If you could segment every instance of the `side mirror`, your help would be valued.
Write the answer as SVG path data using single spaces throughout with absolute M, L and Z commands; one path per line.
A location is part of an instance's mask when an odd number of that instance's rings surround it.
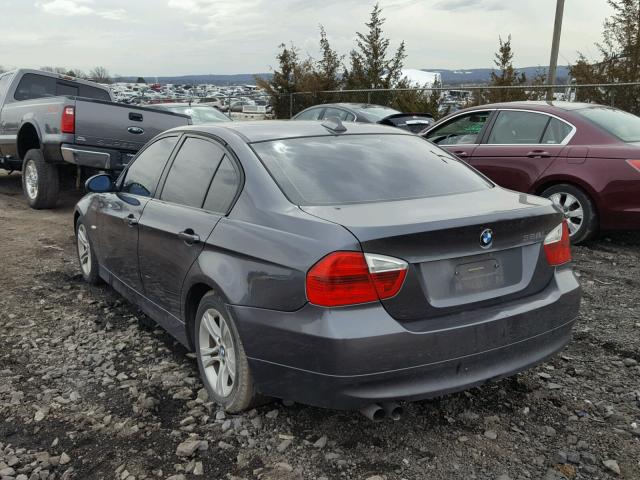
M 91 177 L 87 180 L 85 184 L 85 188 L 87 192 L 98 193 L 104 193 L 111 192 L 115 190 L 115 185 L 113 180 L 111 176 L 107 174 L 99 174 Z

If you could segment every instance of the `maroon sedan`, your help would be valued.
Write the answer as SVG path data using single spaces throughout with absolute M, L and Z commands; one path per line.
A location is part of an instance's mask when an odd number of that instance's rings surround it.
M 614 108 L 592 104 L 561 102 L 515 102 L 485 105 L 466 109 L 447 116 L 420 134 L 426 138 L 462 158 L 500 185 L 514 190 L 548 197 L 565 212 L 573 244 L 584 241 L 595 235 L 599 229 L 640 229 L 640 117 Z

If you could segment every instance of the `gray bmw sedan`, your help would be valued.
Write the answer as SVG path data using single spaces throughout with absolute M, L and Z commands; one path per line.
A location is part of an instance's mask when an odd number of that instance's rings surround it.
M 491 379 L 505 377 L 544 361 L 568 343 L 582 294 L 572 270 L 568 230 L 562 214 L 548 199 L 502 189 L 448 152 L 409 132 L 373 124 L 343 124 L 337 120 L 323 123 L 299 121 L 242 122 L 183 127 L 164 132 L 142 149 L 117 179 L 98 174 L 87 181 L 88 193 L 75 208 L 75 227 L 80 268 L 87 282 L 105 281 L 196 353 L 201 377 L 212 398 L 233 413 L 249 408 L 260 397 L 271 396 L 329 408 L 364 409 L 372 419 L 394 414 L 393 402 L 428 398 L 473 387 Z

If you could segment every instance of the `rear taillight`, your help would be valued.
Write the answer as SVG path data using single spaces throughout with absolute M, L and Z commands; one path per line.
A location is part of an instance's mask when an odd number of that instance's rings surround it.
M 640 171 L 640 160 L 627 160 L 627 163 L 634 168 L 639 171 Z
M 75 108 L 70 106 L 66 106 L 68 107 L 64 107 L 61 119 L 61 129 L 62 133 L 73 134 L 75 133 Z
M 327 255 L 313 266 L 306 275 L 306 291 L 308 300 L 314 304 L 328 307 L 350 305 L 387 299 L 396 295 L 402 286 L 405 278 L 408 266 L 407 262 L 389 256 L 349 251 L 339 251 Z
M 569 232 L 566 220 L 562 220 L 564 221 L 551 231 L 544 240 L 544 248 L 548 263 L 552 266 L 557 266 L 569 262 L 571 258 L 570 239 Z

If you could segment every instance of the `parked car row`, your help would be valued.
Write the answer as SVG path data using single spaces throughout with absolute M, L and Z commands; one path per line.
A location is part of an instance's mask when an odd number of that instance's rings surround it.
M 77 205 L 74 216 L 79 261 L 83 276 L 91 284 L 103 280 L 148 314 L 188 348 L 195 351 L 202 380 L 212 398 L 230 412 L 244 411 L 265 395 L 330 408 L 359 409 L 371 419 L 398 418 L 401 410 L 396 401 L 427 398 L 476 386 L 492 378 L 507 376 L 548 359 L 569 341 L 582 293 L 572 270 L 568 228 L 562 213 L 547 199 L 503 189 L 442 148 L 405 130 L 368 123 L 349 123 L 333 118 L 323 121 L 230 122 L 173 128 L 159 135 L 141 151 L 117 178 L 104 173 L 87 181 L 88 194 Z
M 419 133 L 435 121 L 431 114 L 423 113 L 404 113 L 391 108 L 372 104 L 346 103 L 337 103 L 335 104 L 323 104 L 310 107 L 302 111 L 293 117 L 293 120 L 319 120 L 336 118 L 342 121 L 365 123 L 376 123 L 405 129 L 414 133 Z

